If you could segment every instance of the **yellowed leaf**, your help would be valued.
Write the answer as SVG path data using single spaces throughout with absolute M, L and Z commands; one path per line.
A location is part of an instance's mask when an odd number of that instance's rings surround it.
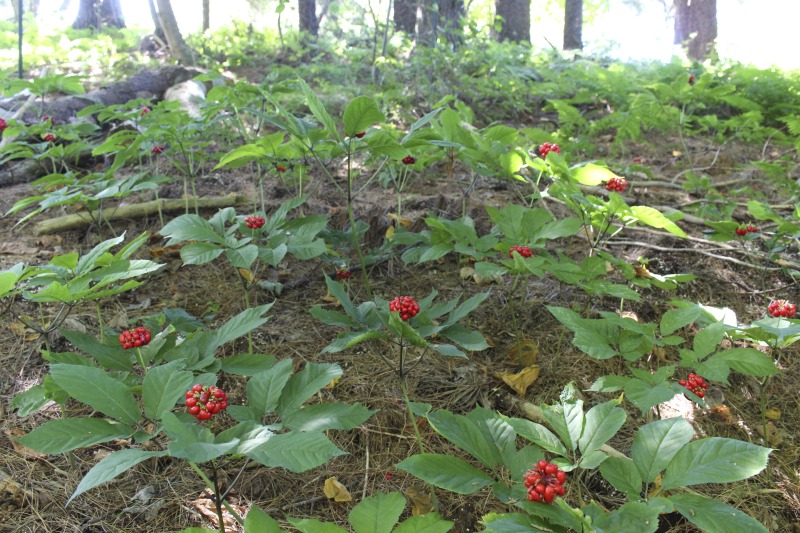
M 254 279 L 254 275 L 253 274 L 250 270 L 243 268 L 239 268 L 238 271 L 240 275 L 245 281 L 248 285 L 252 283 Z
M 780 410 L 775 408 L 769 408 L 765 411 L 765 415 L 767 419 L 772 420 L 776 420 L 780 419 L 782 414 Z
M 519 372 L 515 374 L 507 373 L 499 374 L 499 377 L 511 388 L 521 396 L 526 394 L 528 388 L 538 379 L 540 372 L 540 367 L 537 365 L 533 365 L 523 369 Z
M 431 512 L 434 510 L 434 506 L 431 501 L 431 496 L 429 493 L 421 491 L 412 486 L 407 488 L 405 493 L 412 503 L 412 515 L 415 516 L 423 515 Z
M 339 377 L 334 378 L 330 383 L 323 387 L 323 389 L 327 390 L 331 390 L 335 388 L 341 380 L 341 376 L 337 376 Z
M 386 240 L 390 240 L 393 236 L 395 232 L 395 227 L 391 225 L 390 224 L 387 228 L 385 235 Z
M 403 217 L 398 217 L 395 213 L 390 213 L 386 216 L 393 222 L 392 226 L 401 225 L 408 230 L 412 229 L 413 223 L 411 220 Z
M 344 485 L 339 482 L 336 477 L 331 477 L 325 480 L 323 491 L 326 497 L 337 502 L 347 502 L 352 501 L 352 496 Z
M 523 339 L 517 342 L 512 343 L 506 350 L 506 356 L 508 361 L 521 367 L 527 367 L 534 366 L 538 360 L 538 346 L 533 340 L 527 339 Z

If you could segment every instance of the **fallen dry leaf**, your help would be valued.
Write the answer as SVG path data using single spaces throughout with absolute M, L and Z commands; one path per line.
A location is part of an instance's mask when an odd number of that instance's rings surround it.
M 323 387 L 324 390 L 331 390 L 335 388 L 341 380 L 341 376 L 337 376 L 337 377 L 333 379 L 330 383 Z
M 411 230 L 413 226 L 413 222 L 409 219 L 402 217 L 398 217 L 395 213 L 390 213 L 386 216 L 393 222 L 392 226 L 402 225 L 406 230 Z
M 765 411 L 765 415 L 767 419 L 772 420 L 776 420 L 780 419 L 782 414 L 780 410 L 775 408 L 770 408 Z
M 510 345 L 506 350 L 506 357 L 508 361 L 521 367 L 528 367 L 536 365 L 539 351 L 538 346 L 533 340 L 528 339 L 524 339 Z
M 35 255 L 40 251 L 39 248 L 28 246 L 21 242 L 15 241 L 6 242 L 0 243 L 0 253 L 3 253 L 11 255 Z
M 31 329 L 23 323 L 18 320 L 8 324 L 7 326 L 11 333 L 15 336 L 21 338 L 26 341 L 29 342 L 33 341 L 39 338 L 39 334 Z
M 9 502 L 17 508 L 22 507 L 25 499 L 25 492 L 19 484 L 10 476 L 1 470 L 0 471 L 0 502 Z
M 431 501 L 431 496 L 429 493 L 421 491 L 413 487 L 407 487 L 405 494 L 412 503 L 412 515 L 415 516 L 423 515 L 431 512 L 434 510 L 434 506 Z
M 332 499 L 337 502 L 347 502 L 352 501 L 352 496 L 346 487 L 338 481 L 336 477 L 331 477 L 325 480 L 324 485 L 323 492 L 327 498 Z
M 461 280 L 465 281 L 471 277 L 473 277 L 475 273 L 475 271 L 473 267 L 465 266 L 460 269 L 459 273 Z
M 785 436 L 787 435 L 786 432 L 776 427 L 772 421 L 768 421 L 766 426 L 767 434 L 767 441 L 770 446 L 780 447 L 784 441 Z M 764 436 L 764 430 L 761 424 L 756 426 L 758 434 L 763 438 Z
M 36 459 L 41 459 L 47 457 L 47 455 L 26 447 L 16 441 L 16 438 L 22 437 L 26 434 L 23 430 L 17 429 L 10 429 L 4 431 L 5 434 L 9 439 L 15 451 L 21 456 L 25 458 Z
M 533 365 L 522 369 L 519 373 L 514 374 L 508 373 L 499 374 L 499 377 L 511 388 L 521 396 L 525 395 L 529 387 L 538 379 L 540 372 L 540 367 L 537 365 Z

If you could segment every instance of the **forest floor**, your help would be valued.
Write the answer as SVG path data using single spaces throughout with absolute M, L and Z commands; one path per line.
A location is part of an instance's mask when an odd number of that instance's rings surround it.
M 346 454 L 302 475 L 250 464 L 230 497 L 242 511 L 255 504 L 282 522 L 286 516 L 311 517 L 344 524 L 351 507 L 365 495 L 398 490 L 422 506 L 427 489 L 422 482 L 393 466 L 418 451 L 413 430 L 408 424 L 398 381 L 368 345 L 333 355 L 320 352 L 338 333 L 309 316 L 309 308 L 326 300 L 324 274 L 331 266 L 310 261 L 289 263 L 284 269 L 262 273 L 269 279 L 289 282 L 304 278 L 305 282 L 278 295 L 254 291 L 251 305 L 274 302 L 268 322 L 254 333 L 255 351 L 303 362 L 337 362 L 345 371 L 340 383 L 320 395 L 349 403 L 358 402 L 378 412 L 357 430 L 328 435 Z M 39 337 L 16 322 L 3 324 L 6 332 L 0 339 L 0 532 L 81 532 L 174 531 L 191 526 L 214 527 L 215 516 L 202 482 L 182 461 L 166 458 L 144 462 L 124 475 L 64 505 L 85 472 L 100 459 L 127 443 L 112 442 L 60 456 L 41 456 L 14 447 L 10 439 L 60 415 L 54 404 L 24 419 L 16 416 L 8 405 L 13 396 L 40 382 L 47 372 Z M 462 280 L 456 260 L 451 255 L 432 265 L 406 266 L 398 259 L 376 265 L 369 273 L 373 290 L 386 299 L 402 293 L 422 298 L 434 288 L 447 299 L 490 290 L 490 296 L 466 321 L 484 334 L 491 348 L 470 354 L 468 359 L 428 357 L 409 376 L 411 399 L 463 414 L 479 404 L 511 416 L 521 416 L 507 400 L 513 393 L 497 376 L 517 369 L 506 350 L 517 341 L 508 318 L 505 283 L 478 286 L 470 279 Z M 632 263 L 647 257 L 650 270 L 658 274 L 687 273 L 698 277 L 672 292 L 641 288 L 642 302 L 624 302 L 624 310 L 647 322 L 658 322 L 674 297 L 735 310 L 741 322 L 763 318 L 767 303 L 777 297 L 798 301 L 800 294 L 794 280 L 762 265 L 745 266 L 721 256 L 748 262 L 746 253 L 714 251 L 720 258 L 702 254 L 710 244 L 679 239 L 663 232 L 631 228 L 605 248 Z M 148 231 L 152 237 L 142 253 L 168 264 L 137 290 L 100 302 L 106 326 L 118 331 L 165 308 L 180 308 L 217 326 L 243 308 L 236 273 L 224 265 L 182 266 L 178 255 L 163 254 L 158 216 L 115 223 L 114 230 L 132 236 Z M 767 389 L 768 406 L 780 411 L 767 470 L 743 482 L 697 488 L 752 515 L 774 532 L 800 531 L 799 441 L 800 361 L 792 348 Z M 547 277 L 528 281 L 522 293 L 521 331 L 537 349 L 541 375 L 521 399 L 538 405 L 555 402 L 569 381 L 585 392 L 599 376 L 626 372 L 620 358 L 601 361 L 586 356 L 571 344 L 572 335 L 544 308 L 548 304 L 603 312 L 620 310 L 619 299 L 592 297 Z M 706 410 L 680 397 L 664 408 L 688 418 L 698 435 L 729 437 L 761 444 L 758 381 L 734 374 L 729 387 L 711 386 Z M 703 167 L 719 147 L 721 152 L 707 173 L 715 184 L 743 177 L 740 164 L 763 156 L 742 145 L 709 146 L 699 140 L 693 154 L 676 155 L 679 139 L 653 139 L 627 150 L 653 168 L 657 180 L 668 182 L 691 164 Z M 64 252 L 85 251 L 111 235 L 88 230 L 36 237 L 32 225 L 15 226 L 15 217 L 0 218 L 0 269 L 21 262 L 39 265 Z M 427 214 L 458 218 L 463 198 L 439 167 L 427 170 L 407 193 L 405 216 L 414 221 Z M 441 515 L 456 522 L 455 532 L 479 531 L 480 516 L 504 508 L 484 490 L 468 497 L 437 490 Z M 467 199 L 467 209 L 481 232 L 490 226 L 483 206 L 502 206 L 517 199 L 511 183 L 481 177 Z M 356 200 L 357 217 L 370 223 L 378 240 L 384 234 L 396 201 L 392 191 L 375 186 Z M 626 194 L 634 204 L 680 207 L 704 199 L 678 189 L 650 185 L 631 175 L 632 186 Z M 198 183 L 203 196 L 240 192 L 256 198 L 252 177 L 240 170 L 210 173 Z M 321 176 L 311 176 L 308 212 L 330 214 L 332 226 L 345 226 L 337 190 Z M 623 501 L 598 475 L 582 477 L 583 492 L 609 509 Z M 96 334 L 99 326 L 94 306 L 74 309 L 66 326 Z M 354 495 L 354 502 L 338 504 L 322 495 L 323 482 L 334 476 Z M 427 451 L 454 454 L 458 451 L 423 423 L 420 427 Z M 6 187 L 0 195 L 0 212 L 5 212 L 18 200 L 32 194 L 29 184 Z M 586 256 L 587 242 L 578 236 L 551 244 L 574 258 Z M 660 532 L 697 531 L 677 514 L 662 517 Z M 244 394 L 244 380 L 223 375 L 221 383 L 234 403 Z M 290 195 L 281 182 L 267 182 L 267 198 L 273 207 Z M 633 434 L 621 433 L 608 444 L 624 452 L 630 451 Z M 752 172 L 745 184 L 771 194 L 768 183 Z M 357 271 L 349 283 L 355 300 L 365 296 Z M 243 463 L 234 460 L 220 469 L 232 481 Z M 683 222 L 689 236 L 702 239 L 705 226 Z M 583 392 L 588 406 L 610 399 L 611 395 Z M 220 357 L 244 352 L 246 344 L 227 345 Z M 629 421 L 644 421 L 640 412 L 624 401 Z M 180 186 L 162 187 L 160 197 L 180 197 Z M 64 338 L 52 338 L 56 350 L 69 350 Z M 659 365 L 656 358 L 639 362 L 646 369 Z M 579 505 L 576 492 L 566 495 L 570 504 Z M 667 351 L 665 360 L 676 363 L 676 355 Z M 556 215 L 564 208 L 549 204 Z

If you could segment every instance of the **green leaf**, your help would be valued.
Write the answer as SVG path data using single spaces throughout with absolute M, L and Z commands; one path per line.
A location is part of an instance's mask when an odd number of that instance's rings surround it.
M 314 305 L 309 312 L 314 318 L 328 325 L 342 327 L 358 327 L 357 323 L 347 315 L 333 310 L 326 309 L 319 305 Z
M 677 511 L 692 523 L 708 533 L 727 533 L 736 532 L 759 533 L 768 533 L 768 529 L 762 524 L 747 514 L 716 500 L 693 494 L 675 494 L 669 498 Z
M 717 347 L 724 337 L 726 328 L 725 324 L 721 322 L 716 322 L 697 332 L 694 338 L 693 349 L 697 357 L 701 359 L 715 351 Z
M 642 489 L 642 479 L 640 474 L 633 461 L 626 457 L 617 457 L 611 456 L 604 461 L 599 467 L 601 475 L 617 490 L 626 494 L 630 500 L 635 500 L 640 497 Z
M 250 244 L 239 248 L 229 248 L 225 250 L 226 256 L 233 267 L 246 269 L 250 269 L 253 264 L 258 257 L 259 249 L 256 245 Z
M 58 330 L 67 340 L 81 350 L 97 360 L 99 364 L 108 369 L 117 370 L 128 371 L 132 369 L 132 365 L 129 354 L 121 349 L 118 342 L 115 346 L 111 346 L 98 342 L 93 336 L 83 333 L 63 328 Z
M 585 421 L 582 400 L 570 400 L 558 405 L 543 407 L 542 412 L 545 419 L 558 435 L 563 443 L 573 452 L 577 447 L 579 439 L 583 431 Z
M 291 518 L 291 517 L 287 519 L 289 523 L 303 533 L 348 533 L 348 530 L 331 523 L 327 523 L 314 519 L 305 519 Z
M 688 238 L 687 234 L 676 224 L 655 208 L 647 206 L 631 206 L 631 210 L 638 220 L 654 228 L 663 229 L 679 237 Z
M 548 451 L 562 457 L 568 456 L 568 452 L 566 448 L 556 435 L 544 426 L 525 419 L 513 418 L 509 418 L 508 422 L 514 429 L 518 435 L 534 443 Z
M 268 304 L 247 309 L 232 318 L 218 329 L 215 333 L 215 346 L 218 347 L 223 345 L 244 335 L 267 322 L 268 318 L 261 316 L 271 308 L 273 304 Z
M 423 515 L 413 516 L 399 524 L 391 533 L 445 533 L 451 530 L 454 526 L 454 522 L 445 520 L 436 512 L 432 512 Z
M 780 372 L 771 357 L 758 350 L 751 348 L 739 347 L 725 350 L 712 357 L 721 357 L 730 368 L 748 376 L 757 377 L 763 377 L 773 375 Z
M 682 308 L 670 310 L 664 313 L 661 319 L 660 326 L 661 334 L 665 336 L 670 334 L 681 328 L 686 326 L 696 321 L 702 314 L 701 308 L 697 306 L 691 306 Z
M 352 100 L 348 105 L 345 110 L 343 118 L 344 126 L 344 132 L 347 137 L 352 137 L 372 126 L 385 120 L 385 116 L 378 108 L 376 103 L 372 98 L 364 96 L 359 96 Z
M 247 455 L 257 462 L 269 467 L 280 467 L 295 473 L 303 472 L 324 464 L 332 458 L 346 453 L 335 446 L 324 434 L 316 432 L 302 432 L 292 431 L 287 433 L 272 436 L 267 442 L 250 451 Z
M 592 526 L 598 533 L 653 533 L 658 529 L 659 521 L 658 517 L 659 513 L 658 509 L 649 507 L 646 503 L 638 502 L 629 502 L 611 512 L 603 514 L 593 521 Z
M 60 387 L 72 397 L 100 412 L 125 424 L 134 425 L 139 422 L 141 415 L 137 402 L 125 383 L 108 375 L 102 369 L 78 365 L 56 364 L 51 366 L 50 374 L 56 383 Z
M 74 269 L 74 275 L 77 276 L 88 272 L 95 268 L 99 259 L 110 250 L 110 249 L 124 241 L 125 236 L 124 235 L 104 241 L 98 244 L 91 250 L 82 256 L 80 258 Z
M 441 325 L 445 328 L 453 325 L 460 320 L 479 307 L 482 302 L 489 296 L 489 292 L 479 293 L 464 301 L 449 314 L 446 321 Z
M 447 338 L 463 348 L 470 351 L 480 351 L 488 348 L 489 346 L 484 336 L 479 332 L 474 330 L 470 330 L 459 324 L 455 324 L 440 331 L 439 334 Z
M 658 475 L 670 462 L 680 449 L 688 443 L 693 436 L 692 426 L 682 418 L 674 418 L 652 422 L 639 428 L 633 442 L 631 452 L 632 458 L 644 482 L 652 483 Z
M 297 83 L 300 87 L 308 106 L 312 113 L 327 131 L 327 132 L 335 137 L 337 141 L 341 140 L 340 136 L 337 130 L 333 119 L 324 106 L 319 98 L 308 85 L 304 80 L 298 78 Z
M 335 364 L 327 364 L 307 363 L 303 369 L 292 376 L 283 390 L 277 407 L 277 411 L 283 418 L 296 410 L 308 399 L 343 373 L 342 368 Z
M 75 491 L 66 502 L 66 506 L 77 496 L 93 488 L 109 481 L 136 465 L 148 459 L 166 456 L 168 451 L 148 451 L 132 449 L 123 449 L 110 454 L 89 470 L 85 477 L 81 480 Z
M 26 417 L 30 414 L 37 411 L 45 405 L 51 400 L 44 394 L 44 389 L 43 385 L 36 385 L 15 396 L 11 402 L 11 408 L 17 410 L 17 417 Z
M 335 403 L 321 403 L 302 408 L 291 413 L 283 419 L 283 424 L 288 428 L 299 431 L 324 431 L 332 429 L 343 430 L 351 430 L 363 423 L 378 410 L 370 410 L 358 403 L 352 405 Z
M 181 248 L 180 253 L 182 262 L 186 265 L 200 265 L 208 263 L 220 256 L 226 250 L 217 244 L 199 241 L 187 244 Z
M 489 475 L 459 458 L 453 456 L 436 454 L 417 454 L 406 459 L 395 466 L 433 485 L 460 494 L 471 494 L 484 487 L 491 485 L 494 481 Z
M 143 383 L 142 399 L 146 416 L 153 419 L 160 419 L 163 412 L 172 410 L 175 406 L 179 399 L 183 397 L 193 384 L 194 377 L 191 372 L 183 370 L 184 365 L 183 361 L 173 361 L 166 364 L 151 368 L 145 376 Z
M 115 439 L 122 439 L 130 437 L 134 432 L 131 427 L 123 424 L 115 423 L 103 419 L 89 418 L 66 418 L 62 419 L 49 421 L 16 440 L 24 446 L 48 455 L 64 453 L 78 448 L 82 448 Z
M 646 382 L 640 379 L 629 379 L 624 386 L 624 390 L 627 397 L 631 402 L 644 413 L 656 405 L 670 400 L 675 396 L 675 392 L 668 382 L 661 382 L 654 385 Z
M 693 441 L 682 448 L 674 457 L 667 467 L 662 480 L 662 489 L 665 490 L 705 483 L 725 483 L 743 480 L 759 473 L 766 467 L 769 454 L 773 450 L 735 439 L 713 437 Z
M 540 531 L 545 532 L 554 531 L 551 527 L 543 528 L 537 528 L 534 524 L 534 520 L 542 520 L 528 514 L 516 513 L 501 514 L 491 513 L 482 517 L 483 524 L 486 526 L 485 532 L 490 533 L 528 533 Z M 559 528 L 557 531 L 563 531 Z
M 167 245 L 190 241 L 205 241 L 218 244 L 224 247 L 225 243 L 224 238 L 216 232 L 213 226 L 205 219 L 197 215 L 191 214 L 187 214 L 174 219 L 165 225 L 160 231 L 161 235 L 169 238 Z
M 248 405 L 253 409 L 256 416 L 260 418 L 274 411 L 277 406 L 282 393 L 293 372 L 293 361 L 290 359 L 284 359 L 274 365 L 270 368 L 251 377 L 246 386 L 247 393 Z
M 465 416 L 454 414 L 447 410 L 441 409 L 428 414 L 428 420 L 433 428 L 448 440 L 474 457 L 490 469 L 502 463 L 502 457 L 489 431 L 484 432 L 471 420 Z
M 624 423 L 626 419 L 626 414 L 624 410 L 618 407 L 620 400 L 613 400 L 593 407 L 585 414 L 585 422 L 583 432 L 578 440 L 578 444 L 583 454 L 587 454 L 593 451 L 597 450 L 611 438 L 613 437 Z
M 231 357 L 227 357 L 220 360 L 221 366 L 221 370 L 227 373 L 242 376 L 252 376 L 270 368 L 275 364 L 276 360 L 274 356 L 263 354 L 240 354 Z
M 592 163 L 589 163 L 585 165 L 571 170 L 571 175 L 579 184 L 590 186 L 596 186 L 603 182 L 607 181 L 612 178 L 617 178 L 618 176 L 608 169 Z
M 279 533 L 283 531 L 276 520 L 271 517 L 258 507 L 253 506 L 248 512 L 244 522 L 245 533 Z
M 349 521 L 356 533 L 390 533 L 400 517 L 406 505 L 406 501 L 402 494 L 395 492 L 387 494 L 379 493 L 365 499 L 353 508 L 349 515 Z

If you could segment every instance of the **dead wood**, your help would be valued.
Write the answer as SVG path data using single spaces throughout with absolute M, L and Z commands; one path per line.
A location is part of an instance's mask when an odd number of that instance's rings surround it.
M 195 205 L 201 209 L 243 206 L 253 201 L 247 195 L 227 195 L 222 197 L 177 199 L 164 199 L 103 209 L 101 213 L 91 213 L 84 211 L 38 222 L 35 231 L 37 235 L 51 234 L 90 226 L 100 220 L 110 221 L 122 219 L 133 219 L 156 215 L 160 212 L 174 212 L 185 210 L 188 202 L 188 206 L 193 209 Z

